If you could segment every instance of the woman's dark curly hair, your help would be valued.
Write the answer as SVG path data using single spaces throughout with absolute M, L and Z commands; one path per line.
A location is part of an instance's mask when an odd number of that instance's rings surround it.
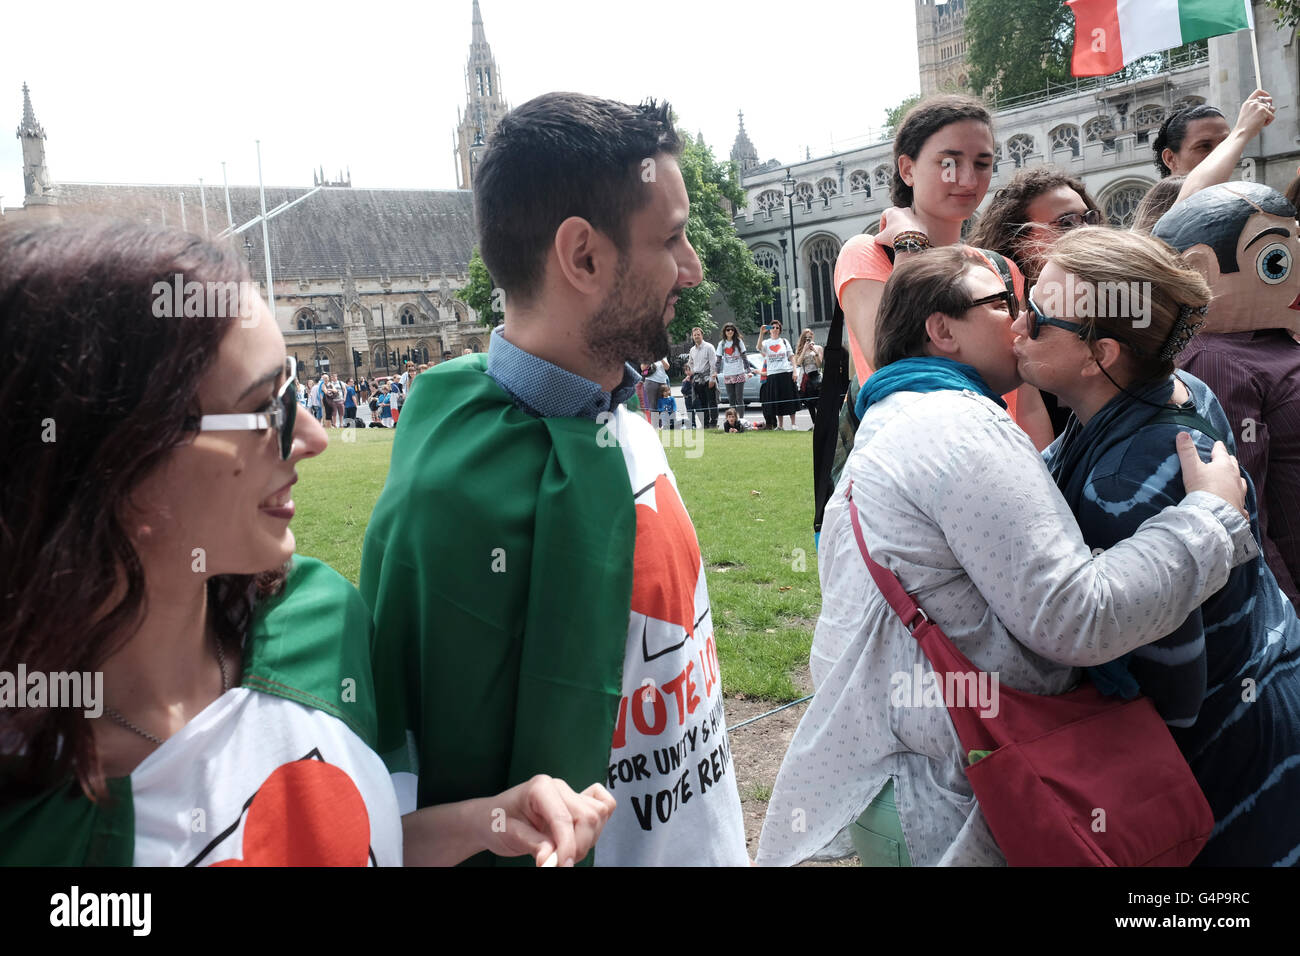
M 995 193 L 987 209 L 977 221 L 966 241 L 973 247 L 993 250 L 1014 261 L 1030 279 L 1036 278 L 1034 263 L 1041 260 L 1044 251 L 1026 228 L 1028 222 L 1028 207 L 1040 194 L 1062 186 L 1068 187 L 1077 193 L 1088 209 L 1101 211 L 1081 180 L 1050 164 L 1023 169 Z
M 0 226 L 0 338 L 10 347 L 10 366 L 0 383 L 7 449 L 0 464 L 0 581 L 5 610 L 0 620 L 0 671 L 14 672 L 20 662 L 31 672 L 94 672 L 129 640 L 146 614 L 144 569 L 126 529 L 128 497 L 183 438 L 186 417 L 197 413 L 197 391 L 204 374 L 214 364 L 220 342 L 238 317 L 156 317 L 153 306 L 153 286 L 182 273 L 186 282 L 242 282 L 250 279 L 245 259 L 234 249 L 187 233 L 89 217 L 60 223 Z M 0 709 L 0 755 L 5 755 L 0 802 L 74 779 L 92 800 L 107 793 L 89 722 L 78 708 Z M 221 575 L 209 579 L 209 604 L 221 639 L 233 647 L 242 641 L 256 600 L 281 588 L 284 568 L 258 575 Z

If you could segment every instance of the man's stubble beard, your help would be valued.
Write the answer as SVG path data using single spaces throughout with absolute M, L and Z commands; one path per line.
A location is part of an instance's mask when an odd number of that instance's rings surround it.
M 641 364 L 658 360 L 668 353 L 670 346 L 667 329 L 663 321 L 667 300 L 652 302 L 652 294 L 633 285 L 628 279 L 630 264 L 625 256 L 618 263 L 614 288 L 587 323 L 586 348 L 590 357 L 599 365 L 621 365 L 626 362 Z

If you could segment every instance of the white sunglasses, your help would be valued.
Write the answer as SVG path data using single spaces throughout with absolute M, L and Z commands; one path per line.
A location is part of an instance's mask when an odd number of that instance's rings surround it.
M 287 460 L 292 452 L 294 430 L 297 408 L 296 391 L 293 387 L 297 370 L 296 358 L 288 356 L 285 363 L 285 379 L 266 411 L 255 413 L 238 413 L 206 415 L 186 419 L 187 430 L 200 431 L 264 431 L 273 427 L 278 433 L 282 460 Z

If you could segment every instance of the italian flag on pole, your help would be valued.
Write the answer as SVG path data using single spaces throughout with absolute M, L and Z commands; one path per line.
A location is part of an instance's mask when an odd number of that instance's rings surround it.
M 1071 72 L 1075 76 L 1096 76 L 1113 74 L 1140 57 L 1195 41 L 1254 27 L 1250 0 L 1065 0 L 1075 16 L 1075 38 Z

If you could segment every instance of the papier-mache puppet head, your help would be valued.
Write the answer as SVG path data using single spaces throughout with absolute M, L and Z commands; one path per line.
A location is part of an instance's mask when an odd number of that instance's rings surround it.
M 1211 186 L 1174 205 L 1156 224 L 1151 234 L 1171 245 L 1205 276 L 1214 294 L 1204 331 L 1221 333 L 1276 328 L 1300 333 L 1300 230 L 1296 222 L 1297 210 L 1281 193 L 1260 183 L 1232 182 Z

